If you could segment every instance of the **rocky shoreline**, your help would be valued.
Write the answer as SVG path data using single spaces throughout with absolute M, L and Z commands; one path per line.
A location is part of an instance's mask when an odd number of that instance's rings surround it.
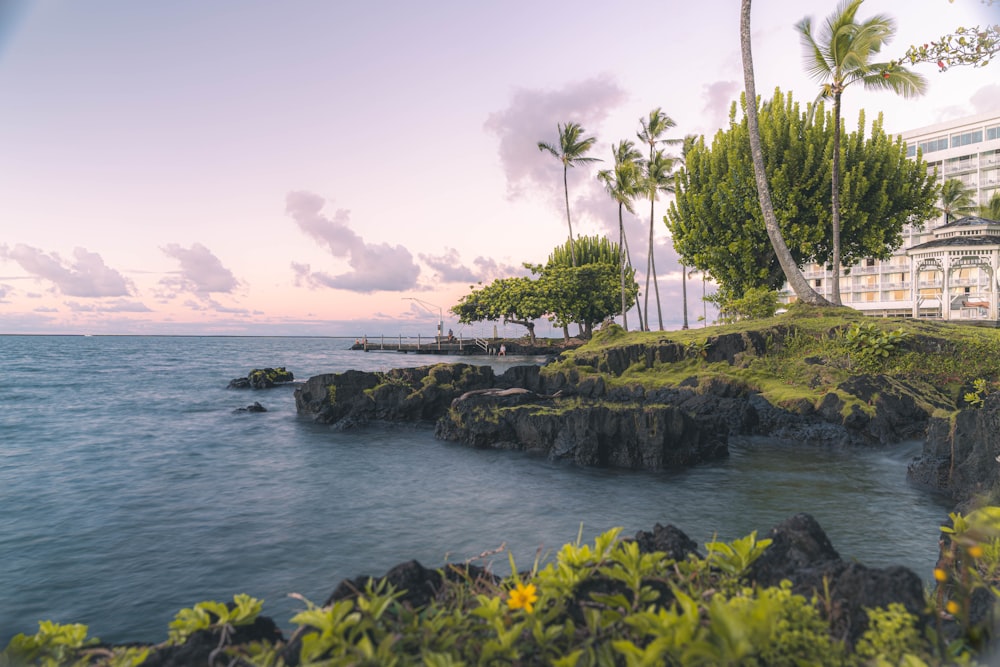
M 550 373 L 537 366 L 517 366 L 497 376 L 490 367 L 460 363 L 425 366 L 372 373 L 353 371 L 312 377 L 295 390 L 296 411 L 339 430 L 359 427 L 376 420 L 433 423 L 437 438 L 480 448 L 519 450 L 581 465 L 650 470 L 677 469 L 726 457 L 731 436 L 763 436 L 821 446 L 881 446 L 925 437 L 923 454 L 910 465 L 910 480 L 962 504 L 997 484 L 1000 467 L 1000 393 L 989 398 L 979 410 L 962 409 L 954 420 L 932 414 L 957 409 L 950 398 L 933 387 L 915 385 L 891 376 L 860 373 L 842 381 L 816 401 L 794 400 L 775 405 L 747 383 L 715 373 L 693 374 L 675 385 L 647 387 L 637 383 L 617 384 L 608 381 L 635 367 L 682 363 L 697 354 L 708 364 L 721 362 L 736 367 L 765 352 L 776 334 L 789 334 L 780 328 L 766 333 L 748 332 L 712 337 L 700 351 L 678 343 L 638 344 L 575 353 L 572 364 Z

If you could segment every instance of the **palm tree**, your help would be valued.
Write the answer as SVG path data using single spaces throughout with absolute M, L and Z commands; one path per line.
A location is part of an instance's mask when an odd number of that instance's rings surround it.
M 681 259 L 680 266 L 682 273 L 682 295 L 683 317 L 682 330 L 686 330 L 689 328 L 688 323 L 688 308 L 686 282 L 689 276 L 685 265 Z M 698 135 L 686 135 L 682 141 L 683 145 L 681 158 L 682 162 L 686 161 L 687 155 L 698 139 Z
M 639 192 L 640 166 L 641 155 L 632 141 L 624 140 L 613 147 L 614 168 L 610 170 L 603 170 L 598 173 L 598 178 L 603 182 L 608 193 L 618 204 L 620 268 L 621 292 L 621 311 L 623 328 L 627 331 L 626 280 L 627 265 L 631 264 L 628 254 L 623 221 L 623 208 L 634 214 L 632 202 Z
M 940 194 L 940 206 L 936 208 L 944 217 L 944 224 L 948 224 L 955 215 L 973 214 L 977 209 L 972 191 L 960 179 L 948 179 L 942 184 Z
M 668 116 L 658 107 L 650 112 L 648 116 L 640 119 L 641 130 L 636 134 L 640 140 L 649 145 L 649 158 L 646 163 L 645 188 L 650 201 L 650 221 L 645 294 L 646 319 L 643 329 L 649 330 L 649 310 L 648 306 L 650 277 L 652 278 L 656 295 L 656 302 L 659 320 L 659 329 L 663 331 L 663 325 L 655 266 L 654 253 L 654 204 L 659 191 L 672 191 L 673 187 L 672 172 L 675 158 L 664 154 L 657 146 L 681 143 L 681 140 L 661 138 L 665 132 L 676 126 L 675 121 Z
M 995 221 L 1000 221 L 1000 191 L 994 193 L 987 204 L 980 206 L 979 215 L 984 218 Z
M 832 232 L 832 260 L 831 293 L 834 304 L 841 305 L 839 284 L 840 264 L 840 171 L 841 95 L 849 85 L 859 82 L 867 89 L 890 90 L 907 98 L 923 93 L 927 83 L 923 77 L 893 62 L 874 63 L 870 60 L 880 52 L 882 46 L 890 41 L 895 31 L 895 20 L 885 15 L 877 15 L 861 23 L 856 22 L 855 15 L 863 0 L 841 0 L 835 12 L 829 16 L 817 39 L 813 36 L 811 19 L 807 16 L 796 25 L 806 56 L 806 68 L 809 75 L 822 84 L 818 98 L 833 99 L 833 162 L 831 192 Z
M 542 142 L 537 144 L 540 151 L 547 151 L 555 157 L 562 163 L 564 170 L 564 186 L 567 221 L 569 232 L 569 242 L 573 266 L 576 266 L 576 259 L 573 244 L 573 236 L 569 206 L 567 173 L 569 168 L 584 163 L 600 161 L 596 158 L 590 158 L 584 156 L 593 146 L 596 141 L 596 137 L 583 137 L 584 130 L 578 123 L 569 123 L 562 125 L 557 123 L 559 142 L 558 146 Z
M 789 250 L 778 225 L 770 195 L 769 185 L 767 181 L 760 138 L 752 57 L 750 24 L 751 0 L 741 0 L 741 18 L 740 25 L 741 51 L 745 88 L 745 112 L 747 116 L 751 153 L 758 194 L 768 236 L 787 281 L 799 300 L 805 303 L 815 305 L 831 305 L 828 301 L 813 290 L 803 276 Z

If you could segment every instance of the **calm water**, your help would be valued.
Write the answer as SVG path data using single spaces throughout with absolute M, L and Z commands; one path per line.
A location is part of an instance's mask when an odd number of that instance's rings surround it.
M 430 428 L 383 426 L 339 434 L 296 415 L 291 387 L 256 392 L 225 390 L 228 381 L 260 366 L 286 366 L 297 378 L 349 369 L 377 370 L 455 360 L 487 362 L 485 357 L 453 358 L 348 351 L 346 340 L 305 338 L 37 337 L 0 336 L 0 649 L 17 632 L 36 632 L 38 619 L 87 623 L 92 634 L 108 641 L 163 641 L 176 610 L 206 599 L 225 600 L 242 591 L 265 599 L 265 612 L 284 627 L 302 604 L 286 596 L 296 591 L 320 604 L 342 578 L 381 573 L 411 557 L 431 568 L 507 544 L 521 566 L 575 538 L 582 524 L 585 539 L 618 525 L 628 534 L 672 522 L 701 544 L 714 536 L 731 539 L 767 529 L 799 510 L 815 515 L 842 556 L 873 566 L 905 564 L 926 578 L 933 567 L 938 524 L 947 517 L 947 506 L 906 484 L 904 467 L 920 446 L 913 442 L 884 451 L 819 449 L 757 440 L 734 446 L 728 461 L 671 474 L 584 469 L 508 452 L 479 451 L 435 440 Z M 232 414 L 256 400 L 269 409 L 265 414 Z M 497 369 L 538 360 L 509 357 Z M 495 570 L 506 570 L 507 557 L 494 557 Z

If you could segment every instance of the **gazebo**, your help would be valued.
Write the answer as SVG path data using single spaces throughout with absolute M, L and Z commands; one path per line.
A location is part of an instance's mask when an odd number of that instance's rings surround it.
M 906 253 L 910 260 L 913 317 L 998 323 L 998 288 L 997 277 L 1000 266 L 1000 222 L 976 216 L 968 216 L 934 229 L 932 240 L 907 248 Z

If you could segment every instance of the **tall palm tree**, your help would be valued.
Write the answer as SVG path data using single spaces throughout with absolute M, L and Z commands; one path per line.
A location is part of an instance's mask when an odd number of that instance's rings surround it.
M 672 191 L 673 185 L 672 173 L 675 157 L 664 154 L 657 146 L 682 143 L 677 139 L 664 139 L 663 134 L 676 126 L 675 121 L 668 116 L 658 107 L 650 112 L 648 116 L 640 119 L 640 131 L 636 134 L 640 140 L 649 146 L 649 157 L 646 163 L 645 188 L 650 201 L 650 220 L 645 295 L 646 320 L 643 329 L 649 330 L 649 310 L 648 305 L 650 280 L 652 277 L 656 298 L 656 302 L 659 320 L 659 330 L 664 330 L 656 275 L 654 253 L 654 206 L 658 193 L 662 191 Z
M 751 154 L 758 194 L 768 236 L 787 281 L 799 300 L 812 305 L 832 305 L 810 286 L 801 273 L 783 238 L 774 211 L 764 165 L 758 120 L 751 43 L 750 17 L 751 13 L 751 0 L 741 0 L 741 16 L 740 27 L 741 51 L 745 88 L 745 112 L 747 116 Z
M 612 148 L 614 164 L 613 169 L 599 171 L 598 178 L 603 182 L 608 193 L 614 201 L 618 202 L 620 269 L 621 293 L 621 310 L 623 329 L 628 330 L 627 318 L 626 281 L 627 266 L 631 264 L 628 254 L 623 221 L 623 208 L 634 214 L 632 201 L 639 193 L 641 155 L 632 141 L 624 140 Z
M 940 206 L 936 208 L 944 217 L 944 224 L 948 224 L 954 216 L 971 214 L 977 211 L 973 191 L 969 188 L 959 179 L 948 179 L 942 184 L 940 194 Z
M 557 123 L 559 142 L 557 146 L 544 142 L 538 142 L 539 151 L 547 151 L 562 163 L 564 170 L 564 186 L 567 221 L 569 232 L 569 241 L 573 266 L 577 266 L 574 247 L 568 195 L 568 168 L 585 163 L 600 161 L 596 158 L 590 158 L 584 156 L 593 146 L 596 141 L 596 137 L 583 137 L 584 130 L 578 123 L 568 123 L 564 125 Z
M 682 261 L 680 261 L 680 266 L 682 274 L 682 303 L 683 315 L 682 330 L 686 330 L 689 328 L 688 323 L 688 307 L 686 283 L 689 276 L 686 267 Z M 686 135 L 682 141 L 683 146 L 681 156 L 682 162 L 686 162 L 687 155 L 698 139 L 698 135 Z
M 1000 221 L 1000 191 L 994 193 L 987 204 L 980 206 L 979 215 L 984 218 L 995 221 Z
M 808 16 L 795 25 L 805 51 L 807 73 L 822 84 L 818 98 L 833 99 L 833 163 L 831 193 L 832 231 L 832 257 L 831 296 L 835 304 L 841 305 L 839 278 L 841 265 L 840 224 L 840 172 L 841 96 L 848 86 L 860 82 L 865 89 L 890 90 L 907 98 L 922 94 L 927 85 L 923 77 L 893 62 L 871 62 L 883 45 L 889 43 L 895 32 L 895 21 L 886 15 L 877 15 L 859 23 L 856 19 L 856 13 L 863 0 L 841 0 L 835 12 L 828 17 L 817 38 L 813 36 L 811 20 Z

